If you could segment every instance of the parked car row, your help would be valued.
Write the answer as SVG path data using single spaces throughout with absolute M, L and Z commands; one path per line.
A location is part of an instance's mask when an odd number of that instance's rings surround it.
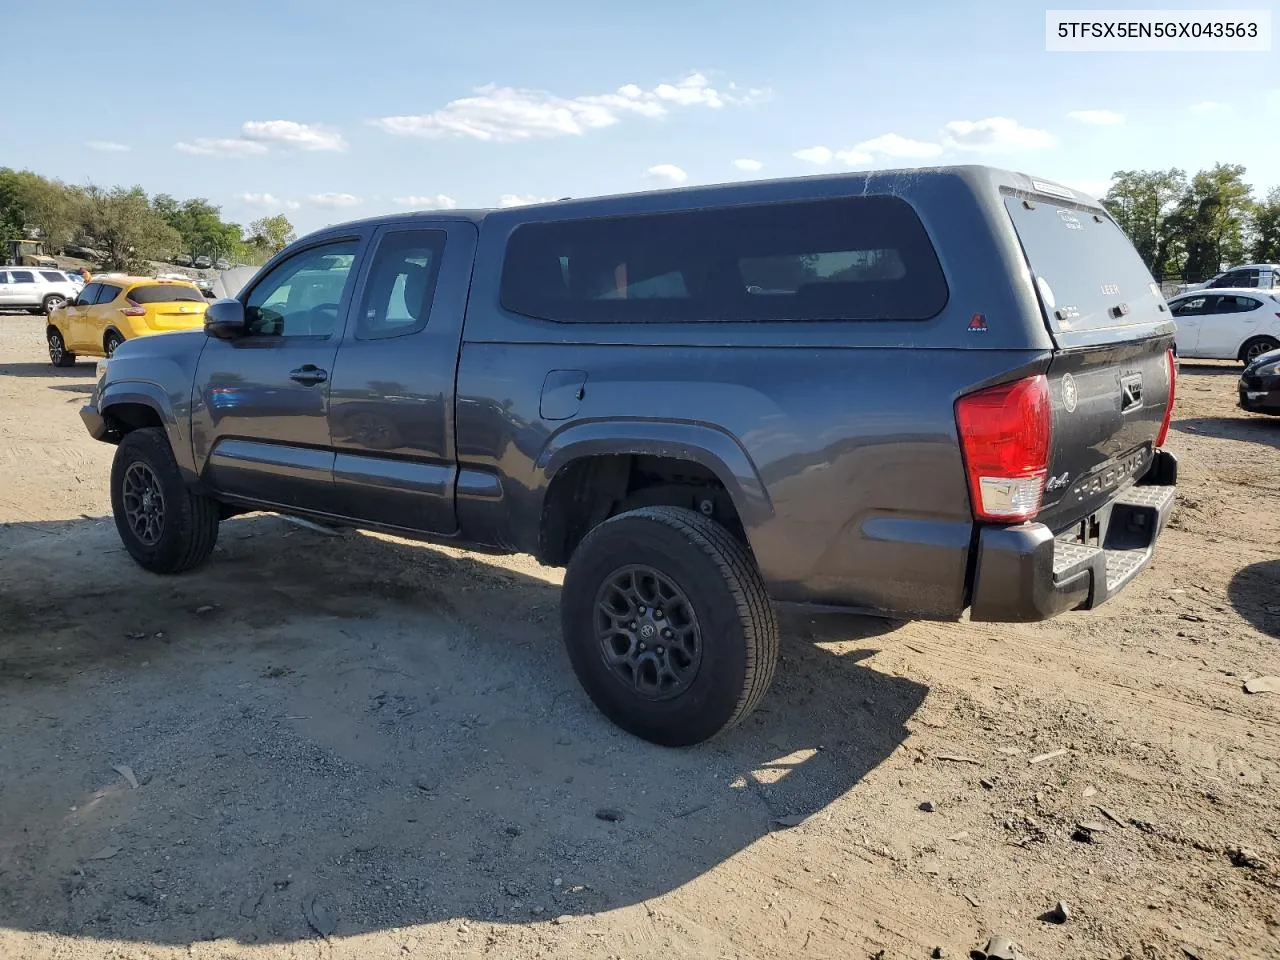
M 232 268 L 231 262 L 224 258 L 214 259 L 206 255 L 200 255 L 193 257 L 188 254 L 179 254 L 168 258 L 168 262 L 181 266 L 193 267 L 197 269 L 208 269 L 227 270 Z

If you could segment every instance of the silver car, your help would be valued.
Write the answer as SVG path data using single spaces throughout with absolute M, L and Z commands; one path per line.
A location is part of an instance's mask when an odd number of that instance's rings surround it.
M 75 298 L 79 288 L 62 271 L 35 267 L 0 268 L 0 309 L 24 309 L 33 312 L 48 314 L 58 307 Z

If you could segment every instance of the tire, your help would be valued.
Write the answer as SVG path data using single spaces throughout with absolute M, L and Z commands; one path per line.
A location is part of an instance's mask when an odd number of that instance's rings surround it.
M 55 328 L 50 328 L 47 333 L 48 350 L 51 362 L 56 367 L 71 367 L 76 361 L 76 355 L 67 349 L 61 333 Z
M 1262 354 L 1275 350 L 1280 349 L 1280 341 L 1268 336 L 1252 338 L 1242 346 L 1239 356 L 1239 360 L 1247 365 Z
M 656 505 L 619 514 L 591 530 L 576 549 L 566 571 L 561 601 L 562 628 L 569 658 L 581 685 L 602 713 L 625 731 L 659 745 L 675 747 L 700 743 L 739 723 L 757 706 L 770 685 L 778 658 L 779 630 L 775 612 L 758 569 L 747 549 L 722 527 L 695 510 Z M 647 606 L 624 600 L 620 582 L 638 586 L 647 574 L 648 570 L 682 596 Z M 687 641 L 659 646 L 674 635 L 663 623 L 675 628 Z M 669 686 L 664 690 L 658 664 L 666 664 Z M 612 605 L 613 614 L 602 613 L 601 597 Z M 653 582 L 637 595 L 654 597 Z
M 44 315 L 49 316 L 56 309 L 66 304 L 67 300 L 64 296 L 57 294 L 50 294 L 45 297 L 42 302 L 42 308 Z
M 176 574 L 201 566 L 212 553 L 218 534 L 220 511 L 219 502 L 188 490 L 163 429 L 153 427 L 132 431 L 123 438 L 116 451 L 111 472 L 111 500 L 117 530 L 127 551 L 140 566 L 157 574 Z M 139 529 L 139 513 L 148 513 L 154 522 L 149 528 Z M 139 486 L 160 493 L 148 499 L 139 492 Z
M 106 333 L 103 343 L 105 357 L 111 358 L 119 346 L 125 342 L 124 338 L 116 331 L 111 330 Z

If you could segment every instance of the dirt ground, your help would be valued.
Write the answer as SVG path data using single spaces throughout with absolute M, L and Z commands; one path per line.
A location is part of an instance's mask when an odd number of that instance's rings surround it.
M 1172 448 L 1183 458 L 1182 500 L 1153 565 L 1115 602 L 1042 625 L 934 624 L 788 614 L 778 682 L 744 728 L 701 748 L 672 752 L 628 738 L 600 717 L 577 686 L 558 639 L 558 571 L 369 535 L 325 536 L 266 515 L 227 521 L 211 565 L 177 580 L 146 575 L 123 552 L 108 513 L 109 447 L 91 442 L 76 414 L 94 376 L 91 362 L 60 372 L 46 363 L 40 318 L 3 315 L 0 319 L 0 958 L 243 958 L 887 958 L 964 957 L 994 932 L 1014 938 L 1029 958 L 1247 958 L 1280 956 L 1280 695 L 1244 693 L 1245 679 L 1280 672 L 1280 423 L 1234 409 L 1235 365 L 1184 367 Z M 1042 918 L 1062 900 L 1070 907 L 1065 924 Z

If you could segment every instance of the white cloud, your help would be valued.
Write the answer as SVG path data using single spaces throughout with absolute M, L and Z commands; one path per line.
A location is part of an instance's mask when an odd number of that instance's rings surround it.
M 682 169 L 672 164 L 659 164 L 647 168 L 646 177 L 650 179 L 661 180 L 674 184 L 684 183 L 688 178 L 688 174 Z
M 521 206 L 538 203 L 550 202 L 551 198 L 532 195 L 520 195 L 507 193 L 509 194 L 502 194 L 499 199 L 499 206 L 505 208 Z
M 742 158 L 733 160 L 733 164 L 738 170 L 752 172 L 761 170 L 763 165 L 760 161 L 747 158 Z
M 183 153 L 197 155 L 240 157 L 263 154 L 267 152 L 267 146 L 254 141 L 238 138 L 214 138 L 202 137 L 187 141 L 182 141 L 175 144 L 173 149 Z
M 1119 125 L 1125 122 L 1124 116 L 1118 112 L 1102 109 L 1070 110 L 1066 116 L 1080 122 L 1093 125 Z
M 89 149 L 100 152 L 127 152 L 131 150 L 130 146 L 116 142 L 115 141 L 89 141 L 85 144 Z
M 311 205 L 326 208 L 347 208 L 359 205 L 361 201 L 359 197 L 347 193 L 327 192 L 308 196 L 307 200 Z
M 411 195 L 392 198 L 392 203 L 399 206 L 428 210 L 449 210 L 456 209 L 458 205 L 457 200 L 445 194 L 438 194 L 433 196 L 427 195 Z
M 747 104 L 764 97 L 764 91 L 750 90 L 740 95 L 731 84 L 730 92 L 717 91 L 703 74 L 693 73 L 677 83 L 663 83 L 648 91 L 631 82 L 612 93 L 566 97 L 543 91 L 489 84 L 475 89 L 472 96 L 457 99 L 430 113 L 382 117 L 371 122 L 390 134 L 428 138 L 462 137 L 494 142 L 582 135 L 588 131 L 613 126 L 629 116 L 656 118 L 667 116 L 671 107 L 705 107 L 718 109 L 728 104 Z
M 257 206 L 265 208 L 275 208 L 283 205 L 283 201 L 268 192 L 246 192 L 239 194 L 238 198 L 244 203 L 251 206 Z
M 1055 138 L 1046 131 L 1022 126 L 1015 120 L 1003 117 L 991 117 L 976 121 L 958 120 L 947 123 L 943 129 L 943 145 L 957 150 L 987 153 L 1011 153 L 1049 148 L 1055 145 Z
M 1111 178 L 1101 178 L 1099 179 L 1069 179 L 1060 181 L 1064 185 L 1099 199 L 1106 195 L 1111 188 Z
M 794 152 L 793 156 L 798 159 L 819 165 L 824 165 L 830 162 L 834 155 L 833 151 L 827 147 L 819 145 Z
M 297 210 L 301 208 L 301 204 L 299 201 L 290 199 L 285 201 L 285 205 L 288 209 L 293 210 Z
M 715 89 L 710 87 L 708 79 L 700 73 L 693 73 L 677 84 L 662 83 L 655 88 L 654 93 L 659 99 L 683 106 L 701 105 L 713 108 L 724 107 L 726 100 Z M 628 85 L 629 92 L 633 92 L 634 85 Z
M 1230 108 L 1228 104 L 1221 102 L 1207 100 L 1191 104 L 1188 109 L 1193 113 L 1200 115 L 1204 115 L 1227 110 Z
M 271 120 L 267 121 L 248 121 L 242 124 L 242 137 L 251 141 L 272 143 L 312 151 L 343 151 L 348 145 L 339 132 L 316 126 L 287 120 Z
M 852 150 L 837 153 L 838 158 L 847 162 L 868 162 L 878 157 L 898 159 L 921 160 L 934 158 L 941 154 L 944 149 L 941 144 L 911 139 L 895 133 L 888 133 L 857 144 Z M 849 159 L 850 155 L 856 156 L 856 160 Z

